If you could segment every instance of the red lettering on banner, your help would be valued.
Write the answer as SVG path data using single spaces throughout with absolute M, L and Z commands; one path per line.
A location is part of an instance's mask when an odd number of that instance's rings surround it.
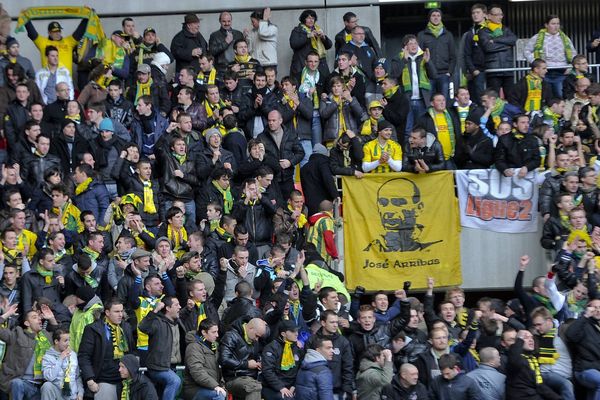
M 479 218 L 484 221 L 491 221 L 492 219 L 505 220 L 509 220 L 528 221 L 532 220 L 531 210 L 533 209 L 531 200 L 499 200 L 489 199 L 468 195 L 465 213 L 466 216 Z

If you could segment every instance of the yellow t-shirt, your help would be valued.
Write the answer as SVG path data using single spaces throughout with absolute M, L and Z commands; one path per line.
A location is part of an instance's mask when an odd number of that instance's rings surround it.
M 380 159 L 382 152 L 387 152 L 392 160 L 402 161 L 402 148 L 398 143 L 392 140 L 388 140 L 384 146 L 380 146 L 378 139 L 375 139 L 366 143 L 363 148 L 364 153 L 363 162 L 372 162 Z M 390 166 L 386 163 L 380 165 L 371 172 L 379 173 L 392 172 Z
M 40 52 L 42 67 L 47 68 L 47 59 L 45 55 L 45 50 L 47 46 L 53 46 L 57 48 L 59 55 L 59 63 L 69 70 L 72 77 L 73 75 L 72 67 L 73 65 L 73 50 L 77 47 L 78 43 L 72 36 L 64 37 L 59 41 L 50 40 L 49 38 L 39 34 L 34 43 Z
M 444 113 L 435 113 L 435 125 L 437 129 L 437 138 L 440 143 L 442 147 L 444 158 L 446 160 L 450 157 L 452 150 L 449 127 L 445 117 Z

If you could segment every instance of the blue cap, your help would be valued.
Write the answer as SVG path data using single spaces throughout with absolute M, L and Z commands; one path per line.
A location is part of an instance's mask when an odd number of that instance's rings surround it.
M 99 130 L 102 131 L 107 131 L 114 132 L 114 126 L 113 121 L 109 118 L 105 118 L 100 122 L 99 126 Z

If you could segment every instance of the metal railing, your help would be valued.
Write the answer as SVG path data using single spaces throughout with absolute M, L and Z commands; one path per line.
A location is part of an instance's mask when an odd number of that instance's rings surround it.
M 532 68 L 528 67 L 515 67 L 511 68 L 507 68 L 487 69 L 485 71 L 486 73 L 507 72 L 515 72 L 528 71 Z M 600 82 L 600 64 L 589 64 L 587 69 L 595 69 L 595 74 L 596 82 Z M 565 69 L 572 68 L 572 65 L 564 65 L 561 66 L 548 67 L 548 70 L 559 69 Z M 516 79 L 516 73 L 515 76 Z

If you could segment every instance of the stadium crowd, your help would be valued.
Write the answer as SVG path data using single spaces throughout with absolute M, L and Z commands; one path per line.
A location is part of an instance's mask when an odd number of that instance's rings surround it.
M 140 34 L 131 18 L 93 49 L 90 57 L 72 57 L 90 22 L 85 18 L 69 37 L 55 20 L 40 34 L 30 19 L 24 26 L 39 52 L 42 67 L 36 71 L 14 37 L 5 37 L 0 45 L 0 116 L 3 122 L 0 228 L 0 355 L 0 398 L 22 399 L 175 400 L 227 399 L 461 399 L 600 399 L 600 302 L 596 264 L 600 250 L 600 213 L 597 178 L 600 131 L 600 86 L 589 73 L 587 60 L 561 29 L 559 16 L 551 15 L 524 49 L 532 70 L 513 83 L 514 51 L 517 36 L 503 23 L 502 7 L 474 4 L 471 10 L 473 26 L 461 39 L 465 52 L 457 54 L 458 39 L 444 27 L 442 10 L 431 10 L 421 32 L 406 35 L 396 57 L 387 60 L 369 27 L 361 26 L 354 12 L 344 14 L 342 30 L 332 39 L 325 34 L 314 10 L 304 10 L 288 39 L 293 55 L 289 73 L 278 68 L 278 29 L 268 8 L 250 14 L 251 28 L 237 30 L 229 12 L 219 14 L 220 29 L 204 38 L 197 15 L 188 13 L 169 47 L 150 26 Z M 547 275 L 535 278 L 530 293 L 522 287 L 529 256 L 521 256 L 515 276 L 515 298 L 507 302 L 490 297 L 466 300 L 462 288 L 448 288 L 442 301 L 434 305 L 434 278 L 428 278 L 425 296 L 412 296 L 409 282 L 395 292 L 367 294 L 360 286 L 349 293 L 338 270 L 334 205 L 339 196 L 334 177 L 403 171 L 422 174 L 440 170 L 494 168 L 515 180 L 537 170 L 542 178 L 539 210 L 545 221 L 540 244 L 556 258 Z M 587 51 L 600 53 L 600 32 L 592 33 Z M 335 47 L 335 70 L 329 70 L 326 50 Z M 171 81 L 167 70 L 174 62 L 176 73 Z M 466 82 L 452 92 L 451 82 Z M 460 64 L 465 76 L 454 76 Z

